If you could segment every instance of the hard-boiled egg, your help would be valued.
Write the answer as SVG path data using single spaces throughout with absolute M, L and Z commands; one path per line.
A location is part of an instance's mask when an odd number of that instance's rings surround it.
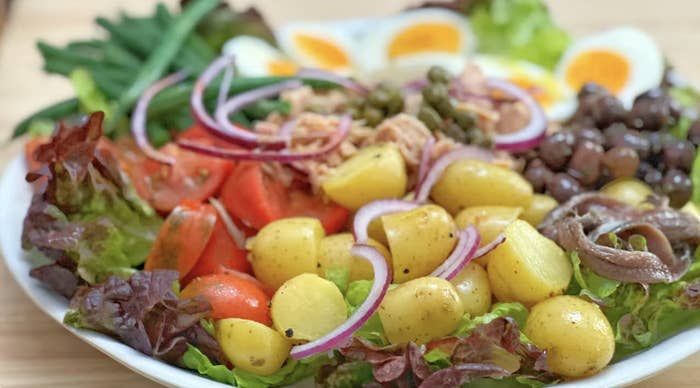
M 631 107 L 636 96 L 649 89 L 658 86 L 661 81 L 664 70 L 664 63 L 663 56 L 656 44 L 645 32 L 629 27 L 615 29 L 581 39 L 572 44 L 563 56 L 557 70 L 557 75 L 573 89 L 578 91 L 585 82 L 594 82 L 604 87 L 619 98 L 627 108 Z
M 529 92 L 545 111 L 549 119 L 555 121 L 563 121 L 570 117 L 576 109 L 577 103 L 574 92 L 551 72 L 537 65 L 527 61 L 513 60 L 497 57 L 480 55 L 475 57 L 473 61 L 487 77 L 491 77 L 505 79 Z
M 282 50 L 302 66 L 324 69 L 344 74 L 351 74 L 355 69 L 356 41 L 344 30 L 327 24 L 317 23 L 293 23 L 276 30 L 276 36 Z
M 238 36 L 227 41 L 223 47 L 223 53 L 231 55 L 235 55 L 235 62 L 237 71 L 244 76 L 262 76 L 275 75 L 282 76 L 295 74 L 298 69 L 297 65 L 279 50 L 271 45 L 266 41 L 259 38 L 248 36 Z
M 363 71 L 370 74 L 380 72 L 390 76 L 403 72 L 414 73 L 424 73 L 431 65 L 441 65 L 456 74 L 461 71 L 466 63 L 466 57 L 476 48 L 476 42 L 466 18 L 450 10 L 426 8 L 404 12 L 395 16 L 383 19 L 365 33 L 361 40 L 362 54 L 360 60 Z

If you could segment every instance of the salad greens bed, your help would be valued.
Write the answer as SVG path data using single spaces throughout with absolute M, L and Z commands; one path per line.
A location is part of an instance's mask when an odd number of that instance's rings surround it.
M 421 382 L 427 386 L 506 387 L 541 387 L 561 380 L 547 369 L 547 352 L 539 348 L 522 332 L 529 310 L 521 303 L 496 303 L 488 313 L 475 317 L 466 312 L 452 335 L 423 345 L 391 346 L 377 312 L 355 332 L 352 341 L 331 352 L 297 360 L 290 359 L 275 373 L 264 376 L 236 368 L 229 362 L 216 338 L 210 302 L 201 297 L 181 297 L 178 272 L 167 270 L 141 270 L 165 222 L 160 213 L 138 194 L 134 180 L 124 172 L 123 163 L 101 138 L 119 139 L 128 131 L 130 114 L 143 91 L 166 74 L 183 70 L 197 76 L 218 56 L 224 42 L 238 35 L 253 35 L 275 43 L 271 30 L 254 8 L 240 13 L 215 0 L 186 1 L 181 12 L 175 15 L 160 3 L 151 16 L 139 17 L 123 14 L 116 20 L 97 18 L 96 23 L 107 32 L 106 38 L 76 41 L 60 48 L 41 41 L 37 45 L 44 59 L 44 71 L 68 77 L 77 96 L 42 109 L 19 123 L 12 135 L 53 136 L 50 142 L 39 146 L 33 157 L 44 166 L 26 177 L 37 189 L 25 219 L 22 244 L 37 266 L 31 275 L 72 301 L 63 322 L 71 326 L 96 330 L 117 338 L 134 349 L 195 372 L 213 380 L 246 388 L 288 385 L 314 375 L 321 386 L 333 388 L 368 386 L 411 386 Z M 598 305 L 614 329 L 616 362 L 700 323 L 700 251 L 694 254 L 690 268 L 679 281 L 646 285 L 607 279 L 583 264 L 576 252 L 568 254 L 575 274 L 565 294 L 579 296 Z M 552 70 L 572 40 L 553 20 L 540 0 L 453 1 L 450 6 L 468 15 L 479 42 L 478 51 L 531 62 Z M 194 124 L 189 101 L 195 83 L 189 80 L 165 90 L 154 98 L 148 109 L 148 138 L 158 148 Z M 373 283 L 368 280 L 351 281 L 348 269 L 330 268 L 324 276 L 340 289 L 350 317 L 368 297 Z M 274 99 L 262 99 L 246 107 L 232 119 L 245 126 L 274 113 L 289 114 L 290 103 Z M 229 91 L 234 95 L 289 79 L 289 77 L 235 77 Z M 692 87 L 672 87 L 669 93 L 686 108 L 697 107 L 700 96 Z M 700 157 L 696 156 L 691 173 L 693 192 L 691 202 L 700 205 Z M 686 139 L 692 120 L 685 115 L 668 131 L 676 137 Z M 216 103 L 219 79 L 205 92 L 205 102 L 211 109 Z M 339 86 L 327 80 L 304 80 L 317 90 Z

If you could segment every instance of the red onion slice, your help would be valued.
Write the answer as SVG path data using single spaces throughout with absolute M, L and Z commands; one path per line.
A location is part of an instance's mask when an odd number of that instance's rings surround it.
M 452 280 L 474 257 L 480 243 L 480 237 L 478 232 L 473 225 L 469 225 L 468 227 L 458 232 L 458 241 L 456 246 L 446 260 L 437 268 L 431 274 L 431 276 L 441 277 L 447 280 Z
M 312 159 L 320 157 L 332 151 L 339 146 L 348 135 L 352 122 L 351 116 L 343 116 L 340 120 L 338 130 L 331 135 L 325 145 L 315 150 L 295 152 L 291 152 L 285 149 L 276 151 L 268 150 L 255 150 L 224 148 L 202 144 L 196 141 L 182 139 L 177 142 L 180 147 L 196 152 L 207 155 L 226 159 L 239 160 L 274 161 L 289 163 L 290 162 Z
M 224 104 L 228 97 L 228 95 L 234 74 L 234 67 L 232 63 L 225 68 L 221 83 L 217 100 L 217 108 Z
M 204 105 L 204 93 L 209 84 L 216 78 L 219 73 L 234 63 L 235 57 L 230 55 L 222 55 L 215 60 L 206 68 L 195 82 L 192 93 L 190 97 L 190 104 L 194 118 L 213 134 L 225 140 L 230 141 L 235 143 L 238 139 L 223 131 L 220 127 L 207 111 Z
M 210 204 L 214 207 L 225 226 L 229 234 L 236 244 L 240 249 L 245 249 L 246 236 L 240 228 L 236 225 L 223 205 L 218 199 L 211 197 L 209 200 Z
M 356 213 L 353 222 L 353 233 L 356 243 L 361 244 L 366 244 L 368 240 L 368 227 L 373 220 L 381 216 L 388 214 L 413 210 L 420 206 L 418 203 L 395 199 L 386 199 L 373 201 L 363 206 Z
M 235 124 L 229 120 L 229 116 L 250 104 L 258 100 L 276 95 L 283 91 L 297 88 L 303 85 L 301 80 L 289 80 L 275 84 L 262 87 L 243 93 L 237 95 L 227 101 L 216 109 L 215 115 L 216 121 L 220 128 L 230 136 L 236 139 L 235 142 L 244 146 L 253 148 L 262 146 L 271 147 L 284 147 L 286 144 L 286 140 L 278 136 L 264 136 L 248 130 Z
M 179 71 L 163 78 L 151 85 L 140 97 L 132 113 L 131 124 L 131 128 L 132 134 L 139 148 L 150 158 L 163 163 L 171 165 L 175 163 L 175 159 L 156 150 L 149 142 L 146 130 L 147 114 L 148 106 L 150 102 L 159 92 L 168 87 L 178 83 L 185 79 L 189 74 L 184 71 Z
M 505 234 L 501 233 L 489 243 L 479 248 L 474 255 L 474 259 L 480 258 L 488 253 L 504 242 L 506 241 Z
M 445 169 L 455 162 L 462 160 L 479 160 L 489 162 L 494 161 L 494 155 L 490 151 L 474 146 L 465 145 L 450 152 L 439 158 L 425 175 L 423 181 L 419 183 L 416 192 L 416 202 L 425 202 L 428 198 L 433 187 L 437 181 L 442 175 Z
M 497 149 L 505 150 L 511 152 L 525 151 L 534 147 L 540 142 L 545 135 L 547 124 L 547 118 L 542 108 L 532 96 L 524 90 L 504 80 L 491 78 L 487 82 L 489 88 L 499 90 L 513 96 L 519 100 L 527 107 L 530 112 L 530 120 L 526 125 L 516 132 L 505 134 L 496 134 L 494 137 L 494 142 Z
M 435 144 L 435 138 L 431 136 L 427 140 L 422 149 L 421 156 L 418 173 L 418 179 L 415 191 L 418 191 L 421 183 L 424 179 L 428 171 L 431 157 L 432 150 Z
M 350 317 L 342 324 L 329 333 L 320 338 L 305 344 L 294 346 L 291 350 L 290 354 L 293 359 L 302 359 L 313 355 L 330 351 L 338 347 L 350 338 L 372 315 L 377 310 L 387 291 L 391 281 L 391 276 L 384 257 L 377 249 L 371 246 L 362 244 L 355 244 L 351 249 L 352 255 L 361 257 L 369 261 L 372 265 L 374 274 L 373 285 L 366 299 Z
M 356 81 L 346 77 L 327 71 L 315 68 L 302 68 L 297 72 L 296 77 L 303 79 L 314 79 L 326 81 L 340 85 L 347 89 L 362 95 L 366 94 L 370 91 L 365 86 Z
M 278 132 L 278 136 L 287 139 L 291 139 L 293 135 L 293 133 L 297 123 L 297 119 L 293 119 L 287 121 L 283 123 Z

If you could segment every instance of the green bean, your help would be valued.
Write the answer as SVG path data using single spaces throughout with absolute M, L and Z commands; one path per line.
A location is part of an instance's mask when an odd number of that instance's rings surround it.
M 110 33 L 111 38 L 118 42 L 130 51 L 134 52 L 145 58 L 147 58 L 152 51 L 155 44 L 149 44 L 146 40 L 139 37 L 138 33 L 134 34 L 134 33 L 123 28 L 120 28 L 110 21 L 102 17 L 96 18 L 96 23 Z
M 23 120 L 18 124 L 15 127 L 12 134 L 12 138 L 15 138 L 24 134 L 28 129 L 32 121 L 36 119 L 44 119 L 57 120 L 68 116 L 77 113 L 79 104 L 77 98 L 72 98 L 57 103 L 42 109 L 32 114 Z
M 162 36 L 161 43 L 149 56 L 146 62 L 131 84 L 118 100 L 114 115 L 107 128 L 113 128 L 121 119 L 145 90 L 162 76 L 179 51 L 186 38 L 196 26 L 198 21 L 219 5 L 219 0 L 201 0 L 189 4 L 170 27 Z
M 104 50 L 104 59 L 106 63 L 108 63 L 128 68 L 135 69 L 139 68 L 142 64 L 141 60 L 130 52 L 122 47 L 116 44 L 112 43 L 106 43 Z
M 216 52 L 212 49 L 200 35 L 194 32 L 187 39 L 185 45 L 200 58 L 202 58 L 206 63 L 210 63 L 216 56 Z M 162 27 L 165 28 L 173 22 L 173 17 L 163 3 L 159 3 L 156 7 L 156 18 Z
M 263 99 L 257 101 L 250 105 L 242 109 L 243 113 L 249 118 L 253 120 L 260 120 L 266 118 L 270 113 L 277 112 L 284 114 L 288 114 L 291 107 L 288 101 L 267 99 Z
M 63 50 L 41 41 L 37 42 L 37 47 L 46 61 L 51 58 L 53 58 L 68 62 L 71 62 L 83 65 L 100 65 L 100 61 L 91 56 L 67 50 Z

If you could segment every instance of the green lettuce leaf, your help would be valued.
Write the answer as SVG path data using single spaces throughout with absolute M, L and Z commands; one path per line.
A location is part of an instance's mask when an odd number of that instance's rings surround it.
M 285 386 L 290 385 L 309 377 L 316 375 L 322 366 L 332 363 L 332 360 L 325 355 L 321 355 L 307 358 L 299 361 L 290 359 L 286 362 L 282 368 L 273 374 L 268 376 L 262 376 L 236 368 L 232 370 L 223 365 L 216 365 L 211 362 L 209 358 L 205 355 L 197 348 L 193 346 L 188 346 L 188 350 L 184 354 L 182 358 L 183 363 L 186 368 L 196 371 L 200 374 L 219 382 L 234 385 L 241 388 L 265 388 L 273 386 Z
M 505 56 L 515 59 L 519 59 L 529 61 L 550 69 L 554 68 L 562 54 L 572 41 L 568 34 L 554 23 L 547 9 L 540 0 L 493 0 L 480 2 L 473 10 L 470 17 L 470 22 L 479 42 L 478 50 L 481 52 Z
M 700 206 L 700 151 L 696 155 L 692 165 L 690 177 L 692 182 L 692 192 L 691 201 L 695 206 Z
M 455 333 L 458 336 L 466 336 L 470 334 L 472 330 L 481 325 L 486 324 L 500 317 L 511 317 L 516 321 L 519 327 L 525 327 L 525 323 L 528 315 L 528 309 L 523 305 L 516 302 L 509 302 L 507 303 L 497 303 L 492 306 L 491 311 L 485 314 L 472 318 L 468 313 L 464 315 Z
M 569 294 L 585 296 L 591 299 L 596 300 L 609 297 L 617 290 L 620 285 L 619 281 L 608 279 L 598 275 L 587 267 L 583 266 L 577 253 L 571 252 L 570 257 L 574 271 L 574 278 L 575 282 L 570 282 Z
M 328 375 L 324 377 L 322 387 L 325 388 L 347 388 L 362 387 L 365 383 L 370 383 L 374 381 L 373 368 L 370 363 L 361 361 L 354 361 L 341 364 L 332 372 Z
M 389 344 L 388 340 L 386 339 L 381 321 L 376 311 L 365 324 L 353 334 L 355 337 L 359 337 L 367 340 L 378 346 L 384 346 Z M 362 304 L 367 297 L 372 287 L 372 281 L 366 280 L 358 280 L 349 284 L 345 297 L 348 308 L 348 316 L 354 313 L 357 308 Z
M 332 267 L 325 270 L 325 279 L 326 279 L 334 283 L 339 289 L 341 293 L 346 294 L 349 284 L 349 272 L 348 268 L 342 267 Z

